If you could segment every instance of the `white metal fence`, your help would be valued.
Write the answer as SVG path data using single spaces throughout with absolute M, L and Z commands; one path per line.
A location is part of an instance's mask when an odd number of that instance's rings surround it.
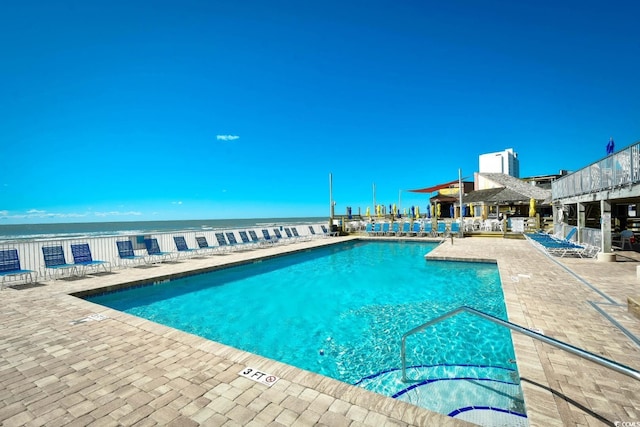
M 144 238 L 156 238 L 162 251 L 178 253 L 173 236 L 183 236 L 189 248 L 197 249 L 196 236 L 204 236 L 210 246 L 219 247 L 215 234 L 233 232 L 238 242 L 241 241 L 238 231 L 255 231 L 259 238 L 263 239 L 262 229 L 268 229 L 270 236 L 275 236 L 274 227 L 279 230 L 284 239 L 288 239 L 283 229 L 286 227 L 291 228 L 295 227 L 302 238 L 316 238 L 325 236 L 321 227 L 326 224 L 312 224 L 315 234 L 311 233 L 309 226 L 305 225 L 284 226 L 253 228 L 241 228 L 218 230 L 181 231 L 165 233 L 154 233 L 148 234 L 107 236 L 43 240 L 13 241 L 0 241 L 0 251 L 5 250 L 17 249 L 20 262 L 21 270 L 31 270 L 37 272 L 39 282 L 48 278 L 50 272 L 46 268 L 42 248 L 46 246 L 62 246 L 67 264 L 73 264 L 73 258 L 71 248 L 71 244 L 88 243 L 93 260 L 107 261 L 111 264 L 112 269 L 124 266 L 119 257 L 116 241 L 131 240 L 136 255 L 147 256 L 146 247 L 144 243 Z M 24 277 L 6 276 L 4 285 L 11 285 L 17 283 L 24 282 Z

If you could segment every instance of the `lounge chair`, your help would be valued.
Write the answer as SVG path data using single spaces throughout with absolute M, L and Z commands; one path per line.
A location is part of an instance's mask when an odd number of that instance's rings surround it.
M 3 289 L 7 278 L 14 277 L 18 279 L 23 276 L 26 283 L 30 283 L 34 281 L 34 274 L 37 279 L 37 272 L 30 270 L 25 270 L 21 269 L 20 262 L 17 249 L 10 249 L 6 250 L 0 250 L 0 275 L 3 279 L 0 283 L 0 289 Z
M 389 235 L 390 231 L 390 224 L 387 222 L 386 222 L 382 224 L 382 226 L 381 230 L 379 234 L 383 236 L 385 236 Z
M 189 248 L 184 237 L 185 236 L 174 236 L 173 239 L 175 243 L 178 254 L 179 259 L 180 255 L 191 256 L 198 254 L 199 250 L 197 249 Z
M 411 232 L 411 223 L 409 222 L 404 222 L 402 226 L 401 236 L 409 236 Z
M 97 272 L 101 267 L 106 272 L 112 271 L 110 262 L 99 260 L 93 260 L 90 248 L 88 243 L 83 243 L 81 244 L 72 244 L 71 247 L 74 263 L 80 267 L 79 271 L 80 275 L 84 275 L 88 269 L 95 269 Z
M 260 239 L 259 238 L 254 230 L 249 230 L 249 235 L 251 239 L 252 242 L 257 245 L 261 245 L 264 244 L 264 241 Z
M 423 236 L 428 236 L 430 237 L 434 235 L 434 232 L 433 227 L 431 221 L 426 221 L 428 222 L 424 222 L 423 225 L 422 230 L 420 235 Z
M 437 224 L 436 235 L 440 237 L 444 237 L 446 235 L 447 231 L 446 222 L 442 221 L 439 221 Z
M 234 249 L 232 248 L 240 247 L 241 245 L 237 240 L 235 236 L 234 232 L 226 232 L 225 235 L 226 233 L 227 240 L 229 243 L 230 248 Z
M 147 253 L 149 257 L 149 261 L 153 262 L 154 261 L 163 262 L 169 260 L 173 257 L 173 252 L 165 252 L 160 249 L 158 242 L 156 238 L 148 238 L 144 240 L 145 246 L 147 250 Z
M 138 264 L 142 262 L 146 262 L 145 257 L 141 256 L 135 254 L 132 243 L 129 239 L 124 241 L 116 241 L 118 252 L 119 258 L 123 264 Z
M 256 243 L 253 242 L 248 236 L 246 231 L 239 231 L 239 234 L 243 244 L 247 246 L 255 245 Z
M 288 240 L 293 241 L 295 240 L 292 232 L 290 228 L 286 227 L 285 226 L 284 230 Z
M 418 236 L 421 231 L 421 223 L 417 221 L 415 221 L 412 228 L 411 233 L 414 236 Z
M 223 232 L 218 232 L 220 233 L 215 233 L 215 235 L 219 248 L 224 251 L 229 251 L 231 248 L 227 241 L 225 236 Z
M 310 238 L 308 236 L 304 236 L 300 235 L 296 227 L 292 227 L 291 230 L 294 236 L 297 240 L 304 241 L 308 241 Z
M 262 232 L 264 239 L 265 242 L 273 245 L 277 243 L 278 241 L 277 237 L 273 236 L 270 235 L 268 230 L 266 229 L 262 229 Z
M 457 221 L 455 221 L 451 223 L 449 233 L 452 235 L 456 235 L 460 233 L 460 223 Z
M 49 275 L 54 281 L 59 272 L 59 276 L 70 275 L 79 275 L 78 266 L 74 264 L 68 264 L 66 261 L 63 248 L 60 244 L 55 246 L 43 246 L 42 248 L 45 264 L 45 268 L 50 271 Z
M 315 231 L 312 225 L 309 225 L 308 228 L 310 232 L 312 238 L 314 238 L 318 237 L 318 236 Z
M 283 237 L 279 230 L 280 229 L 275 228 L 274 227 L 273 232 L 275 236 L 278 240 L 278 241 L 282 239 Z
M 202 251 L 209 252 L 219 251 L 221 249 L 220 247 L 212 246 L 209 245 L 207 240 L 206 237 L 202 236 L 196 236 L 196 241 L 200 250 Z
M 400 234 L 400 225 L 398 222 L 394 222 L 391 228 L 390 235 L 397 236 L 401 235 Z
M 329 231 L 325 225 L 321 225 L 321 228 L 325 237 L 334 237 L 339 235 L 339 233 L 337 232 Z

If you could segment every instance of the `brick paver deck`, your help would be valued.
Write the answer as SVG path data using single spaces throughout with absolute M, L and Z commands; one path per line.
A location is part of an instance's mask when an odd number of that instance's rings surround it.
M 345 238 L 323 239 L 258 250 L 198 258 L 144 268 L 131 268 L 74 280 L 58 280 L 16 290 L 11 288 L 0 292 L 0 421 L 2 425 L 53 426 L 165 425 L 182 426 L 202 425 L 221 426 L 376 426 L 469 425 L 463 422 L 340 382 L 84 301 L 68 294 L 213 267 L 349 239 Z M 570 259 L 557 263 L 523 240 L 468 238 L 442 243 L 430 256 L 451 259 L 492 259 L 498 262 L 510 320 L 526 327 L 541 329 L 548 335 L 638 369 L 640 365 L 640 347 L 613 323 L 621 324 L 630 333 L 640 336 L 640 322 L 626 313 L 626 296 L 640 293 L 635 271 L 636 261 L 612 263 Z M 530 425 L 597 425 L 640 420 L 639 382 L 524 336 L 513 335 Z M 238 375 L 248 365 L 282 378 L 270 388 Z M 105 319 L 86 320 L 92 314 L 104 315 Z

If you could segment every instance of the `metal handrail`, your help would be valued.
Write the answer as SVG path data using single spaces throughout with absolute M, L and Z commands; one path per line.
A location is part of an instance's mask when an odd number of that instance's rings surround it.
M 558 340 L 546 336 L 518 325 L 466 306 L 461 306 L 409 331 L 402 336 L 401 347 L 402 371 L 402 382 L 408 382 L 406 375 L 406 338 L 409 336 L 421 331 L 430 326 L 462 312 L 466 312 L 480 317 L 530 337 L 536 339 L 603 366 L 633 378 L 640 381 L 640 372 L 629 367 L 589 352 Z

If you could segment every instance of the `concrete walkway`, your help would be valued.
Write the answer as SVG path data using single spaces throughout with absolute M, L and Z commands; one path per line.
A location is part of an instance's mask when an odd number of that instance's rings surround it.
M 100 289 L 216 267 L 342 241 L 351 237 L 321 239 L 250 251 L 192 259 L 142 268 L 130 268 L 73 280 L 60 280 L 0 292 L 0 420 L 3 426 L 135 425 L 214 426 L 378 426 L 469 425 L 460 421 L 312 373 L 84 301 L 68 294 Z M 559 263 L 538 251 L 528 241 L 490 238 L 467 238 L 441 244 L 429 257 L 452 259 L 490 259 L 498 262 L 510 320 L 526 327 L 541 329 L 545 334 L 640 370 L 640 346 L 618 328 L 623 325 L 627 332 L 640 338 L 640 321 L 626 314 L 626 296 L 639 290 L 634 268 L 639 262 L 599 263 L 592 260 L 567 259 Z M 619 421 L 640 421 L 637 381 L 523 336 L 513 336 L 530 425 L 604 425 Z M 280 381 L 269 387 L 238 375 L 248 366 L 279 376 Z

